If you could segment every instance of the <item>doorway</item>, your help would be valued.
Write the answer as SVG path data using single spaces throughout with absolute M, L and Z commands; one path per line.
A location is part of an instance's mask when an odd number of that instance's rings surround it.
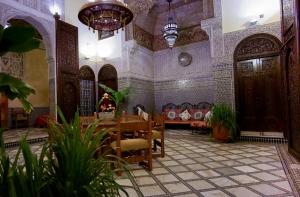
M 80 115 L 83 116 L 89 116 L 93 115 L 94 111 L 96 111 L 95 105 L 96 107 L 95 100 L 95 75 L 93 71 L 89 66 L 85 65 L 80 68 Z
M 114 66 L 113 66 L 109 64 L 105 64 L 100 70 L 98 74 L 98 83 L 103 84 L 112 89 L 116 91 L 118 90 L 118 80 L 117 71 Z M 98 86 L 98 91 L 99 89 L 98 96 L 98 101 L 100 100 L 105 92 L 102 88 Z
M 281 101 L 281 70 L 279 53 L 280 47 L 280 41 L 272 35 L 264 34 L 256 34 L 244 39 L 237 47 L 235 53 L 235 75 L 236 107 L 238 114 L 238 123 L 240 131 L 255 132 L 260 135 L 266 135 L 271 132 L 283 132 Z

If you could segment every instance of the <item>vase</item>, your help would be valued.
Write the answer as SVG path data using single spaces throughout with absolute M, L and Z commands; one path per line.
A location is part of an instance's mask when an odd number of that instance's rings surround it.
M 217 125 L 213 127 L 213 136 L 217 141 L 222 142 L 229 142 L 230 140 L 230 133 L 229 129 L 226 128 L 220 125 Z
M 99 112 L 98 115 L 98 119 L 103 120 L 113 120 L 115 117 L 115 112 L 113 111 L 111 112 Z

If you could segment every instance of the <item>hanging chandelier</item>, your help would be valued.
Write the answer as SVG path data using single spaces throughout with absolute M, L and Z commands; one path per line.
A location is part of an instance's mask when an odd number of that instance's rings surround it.
M 88 3 L 84 5 L 78 13 L 78 17 L 81 22 L 89 27 L 89 29 L 93 29 L 93 32 L 98 31 L 99 39 L 101 39 L 102 35 L 111 34 L 120 29 L 124 30 L 124 27 L 131 22 L 133 18 L 133 14 L 131 10 L 127 6 L 127 5 L 119 0 L 96 0 L 98 1 Z
M 173 48 L 175 44 L 176 40 L 178 37 L 178 27 L 176 23 L 171 15 L 171 4 L 172 0 L 167 0 L 167 1 L 169 4 L 169 11 L 168 22 L 163 28 L 163 36 L 167 43 L 169 47 L 169 48 Z

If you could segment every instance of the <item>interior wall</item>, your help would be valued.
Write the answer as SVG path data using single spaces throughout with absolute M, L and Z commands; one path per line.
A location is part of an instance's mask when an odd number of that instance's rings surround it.
M 23 73 L 22 80 L 31 85 L 36 92 L 36 94 L 34 95 L 30 95 L 28 99 L 32 103 L 34 107 L 49 107 L 49 90 L 48 73 L 49 75 L 48 69 L 48 65 L 46 61 L 45 49 L 36 49 L 31 51 L 23 54 L 23 64 L 24 68 Z M 9 108 L 20 107 L 22 107 L 21 103 L 17 100 L 14 100 L 9 102 Z
M 226 0 L 222 0 L 222 18 L 223 32 L 226 33 L 244 29 L 246 29 L 249 25 L 251 20 L 258 20 L 258 25 L 265 25 L 271 23 L 280 21 L 280 0 Z M 263 14 L 264 16 L 260 20 L 259 15 Z M 232 9 L 234 4 L 234 10 Z
M 138 104 L 142 104 L 146 107 L 146 111 L 150 113 L 154 111 L 154 92 L 153 77 L 154 73 L 153 64 L 153 52 L 134 43 L 128 52 L 126 57 L 123 61 L 129 60 L 126 65 L 128 70 L 124 72 L 122 77 L 119 78 L 119 88 L 122 89 L 122 87 L 130 87 L 130 95 L 127 101 L 125 110 L 129 113 L 133 113 L 133 107 Z
M 208 102 L 213 102 L 213 91 L 212 68 L 212 60 L 210 52 L 210 42 L 208 41 L 191 44 L 182 47 L 178 47 L 171 50 L 169 49 L 157 52 L 154 53 L 154 81 L 155 103 L 155 108 L 156 112 L 161 112 L 162 106 L 168 103 L 180 104 L 184 102 L 188 102 L 195 104 L 205 101 Z M 192 62 L 189 66 L 183 67 L 178 63 L 178 57 L 181 52 L 188 52 L 193 58 Z
M 30 125 L 33 125 L 36 118 L 40 115 L 49 114 L 49 91 L 50 93 L 49 84 L 49 69 L 48 64 L 46 60 L 46 56 L 45 49 L 36 49 L 29 52 L 23 54 L 22 63 L 23 67 L 23 71 L 19 71 L 24 74 L 21 77 L 22 80 L 32 86 L 36 93 L 28 97 L 29 102 L 31 102 L 34 108 L 34 109 L 30 115 Z M 12 108 L 22 108 L 22 105 L 19 100 L 16 99 L 8 102 L 9 112 L 9 125 L 12 126 L 11 119 Z

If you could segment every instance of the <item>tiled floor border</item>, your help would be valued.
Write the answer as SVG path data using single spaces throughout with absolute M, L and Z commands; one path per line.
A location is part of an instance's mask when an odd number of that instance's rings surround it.
M 239 139 L 240 141 L 255 142 L 262 142 L 269 143 L 280 144 L 284 144 L 288 142 L 287 139 L 282 138 L 270 137 L 265 137 L 249 136 L 240 136 Z
M 297 171 L 291 168 L 291 165 L 296 164 L 300 165 L 300 162 L 293 157 L 293 156 L 288 153 L 287 145 L 277 145 L 276 148 L 281 161 L 285 172 L 288 178 L 290 184 L 294 192 L 295 197 L 300 197 L 300 170 Z
M 44 142 L 49 138 L 47 137 L 43 137 L 41 138 L 37 138 L 27 139 L 27 141 L 29 144 L 33 144 L 37 143 Z M 19 141 L 15 141 L 13 142 L 5 143 L 5 148 L 12 148 L 17 147 L 21 144 L 20 143 Z

